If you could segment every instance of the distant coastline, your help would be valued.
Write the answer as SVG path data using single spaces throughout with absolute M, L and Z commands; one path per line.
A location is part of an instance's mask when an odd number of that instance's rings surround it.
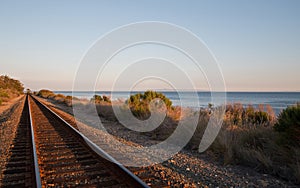
M 300 93 L 300 91 L 224 91 L 227 93 Z M 154 91 L 161 92 L 177 92 L 174 90 L 167 90 L 153 89 Z M 62 92 L 72 92 L 72 90 L 50 90 L 57 93 Z M 189 89 L 185 90 L 176 90 L 179 92 L 194 92 L 194 90 L 188 90 Z M 76 92 L 95 92 L 94 91 L 83 90 L 79 90 L 77 91 L 73 91 Z M 111 92 L 110 90 L 97 90 L 96 92 Z M 197 92 L 210 92 L 212 91 L 204 90 L 195 90 Z M 147 90 L 145 90 L 134 90 L 130 92 L 143 92 Z M 125 90 L 115 90 L 113 92 L 128 92 Z M 224 92 L 222 91 L 213 91 L 216 92 Z
M 247 91 L 243 92 L 235 92 L 231 91 L 226 93 L 227 97 L 226 104 L 240 103 L 245 106 L 252 105 L 257 108 L 259 104 L 268 105 L 272 107 L 276 114 L 279 114 L 281 110 L 287 107 L 295 104 L 300 101 L 300 92 L 264 92 L 251 92 Z M 172 101 L 174 106 L 180 106 L 192 108 L 206 108 L 211 101 L 211 93 L 208 91 L 198 91 L 198 99 L 193 98 L 195 95 L 191 95 L 192 91 L 178 91 L 181 95 L 181 102 L 177 92 L 171 91 L 159 91 L 166 95 Z M 119 100 L 117 99 L 126 100 L 130 94 L 135 94 L 143 91 L 112 91 L 75 91 L 76 92 L 68 91 L 53 91 L 57 94 L 70 95 L 74 95 L 75 97 L 82 98 L 90 99 L 94 94 L 105 95 L 110 96 L 114 100 Z M 220 104 L 214 104 L 216 106 Z M 199 101 L 199 105 L 197 104 Z

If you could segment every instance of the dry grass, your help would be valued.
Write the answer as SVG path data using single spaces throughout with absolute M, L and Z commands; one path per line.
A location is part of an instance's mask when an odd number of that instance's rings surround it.
M 263 172 L 273 174 L 285 179 L 300 183 L 300 148 L 282 144 L 280 134 L 274 131 L 273 126 L 276 121 L 276 117 L 270 106 L 265 107 L 267 112 L 262 111 L 264 107 L 260 105 L 259 109 L 254 109 L 251 105 L 246 108 L 239 104 L 234 104 L 227 107 L 222 127 L 216 139 L 210 147 L 208 151 L 219 158 L 223 159 L 224 165 L 231 164 L 239 164 L 249 166 Z M 178 125 L 178 121 L 186 119 L 195 113 L 192 109 L 183 109 L 176 107 L 169 110 L 165 119 L 159 127 L 152 131 L 145 133 L 140 133 L 147 135 L 152 139 L 159 140 L 163 140 L 167 138 L 171 135 Z M 185 148 L 197 150 L 210 118 L 211 114 L 210 109 L 202 109 L 199 113 L 199 119 L 197 127 L 192 138 Z M 88 113 L 94 111 L 94 104 L 87 100 L 72 99 L 72 97 L 67 97 L 60 95 L 54 95 L 46 91 L 45 97 L 64 103 L 69 106 L 72 104 L 84 110 Z M 110 103 L 101 101 L 95 105 L 99 116 L 108 120 L 117 121 L 113 111 L 112 105 L 120 105 L 116 103 Z
M 2 76 L 1 74 L 0 79 L 0 106 L 3 102 L 7 102 L 10 100 L 19 96 L 23 93 L 24 88 L 22 83 L 20 81 L 13 79 L 8 76 Z
M 299 168 L 299 162 L 300 158 L 299 153 L 299 148 L 291 148 L 285 145 L 281 145 L 279 141 L 280 135 L 274 131 L 272 127 L 262 127 L 264 126 L 249 128 L 242 128 L 234 126 L 230 126 L 226 128 L 222 128 L 218 136 L 213 144 L 210 148 L 211 151 L 223 158 L 224 164 L 240 164 L 252 167 L 260 171 L 273 174 L 288 180 L 300 183 Z
M 276 118 L 272 109 L 268 105 L 267 110 L 267 116 L 263 113 L 258 112 L 264 109 L 262 105 L 259 109 L 255 109 L 249 110 L 251 107 L 244 108 L 239 104 L 235 104 L 226 109 L 226 113 L 224 118 L 223 125 L 217 137 L 214 142 L 210 147 L 208 151 L 209 153 L 213 153 L 216 157 L 223 160 L 224 165 L 231 164 L 239 164 L 252 167 L 260 171 L 273 174 L 285 179 L 300 183 L 300 148 L 286 144 L 281 144 L 286 142 L 282 142 L 282 137 L 279 132 L 274 131 L 273 126 L 276 121 Z M 198 149 L 203 134 L 205 130 L 210 117 L 209 110 L 203 110 L 200 114 L 198 126 L 194 134 L 187 147 L 189 149 Z M 251 116 L 251 114 L 255 114 L 258 116 Z M 264 117 L 268 117 L 265 122 Z M 247 109 L 249 113 L 247 115 Z

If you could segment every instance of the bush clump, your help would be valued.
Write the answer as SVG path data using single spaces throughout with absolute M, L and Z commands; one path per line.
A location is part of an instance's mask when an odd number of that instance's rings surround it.
M 41 90 L 37 92 L 33 92 L 34 95 L 47 99 L 50 99 L 56 102 L 60 103 L 64 103 L 68 106 L 72 106 L 72 104 L 73 102 L 78 103 L 80 102 L 80 99 L 76 97 L 69 96 L 66 96 L 62 94 L 56 94 L 52 91 L 44 89 Z
M 5 76 L 1 75 L 0 78 L 0 103 L 1 105 L 3 101 L 4 102 L 9 101 L 9 99 L 16 97 L 22 94 L 24 90 L 23 84 L 18 80 L 13 79 L 6 75 Z
M 81 100 L 79 98 L 70 96 L 70 95 L 66 96 L 65 95 L 64 102 L 67 106 L 72 106 L 72 103 L 77 103 Z
M 255 109 L 251 104 L 247 107 L 243 107 L 243 105 L 239 103 L 232 104 L 234 105 L 228 104 L 226 107 L 225 119 L 224 119 L 226 123 L 230 125 L 245 126 L 243 125 L 251 126 L 255 125 L 268 126 L 272 124 L 275 117 L 273 110 L 268 106 L 267 107 L 267 108 L 269 112 L 266 112 L 262 109 L 264 109 L 263 105 L 260 105 L 258 109 Z
M 103 98 L 102 96 L 104 102 L 112 103 L 111 102 L 111 101 L 109 97 L 104 95 L 103 94 Z
M 103 101 L 103 98 L 99 95 L 95 95 L 91 98 L 91 102 L 97 103 L 101 103 L 99 102 Z
M 52 98 L 56 96 L 54 92 L 53 92 L 49 90 L 44 89 L 40 90 L 37 94 L 37 96 L 39 96 L 43 98 Z
M 98 104 L 102 102 L 102 101 L 106 102 L 111 103 L 111 101 L 109 97 L 104 95 L 102 96 L 98 95 L 94 95 L 91 99 L 90 101 L 95 103 Z
M 159 108 L 162 107 L 163 103 L 164 103 L 167 109 L 171 109 L 172 105 L 172 101 L 163 94 L 161 93 L 149 90 L 143 93 L 138 93 L 134 95 L 131 95 L 127 102 L 133 114 L 134 115 L 139 118 L 147 118 L 151 115 L 149 107 L 150 103 L 154 101 L 154 105 Z M 156 100 L 156 99 L 160 99 L 161 100 Z
M 7 92 L 5 91 L 1 91 L 0 89 L 0 98 L 9 98 L 9 96 Z
M 300 146 L 300 103 L 297 103 L 297 105 L 288 107 L 281 112 L 278 117 L 278 120 L 274 126 L 274 130 L 280 133 L 282 133 L 281 134 L 283 138 L 282 142 L 289 144 Z
M 1 75 L 3 76 L 0 76 L 0 89 L 7 90 L 11 90 L 13 92 L 20 94 L 22 94 L 24 90 L 23 84 L 18 80 L 13 79 L 6 75 L 5 76 Z

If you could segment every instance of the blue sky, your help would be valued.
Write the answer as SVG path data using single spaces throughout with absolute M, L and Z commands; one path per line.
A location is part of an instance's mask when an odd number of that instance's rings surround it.
M 0 74 L 6 74 L 19 79 L 28 87 L 34 90 L 45 88 L 56 90 L 68 90 L 72 89 L 73 80 L 79 63 L 84 54 L 93 43 L 101 36 L 117 27 L 134 22 L 149 21 L 156 21 L 169 22 L 186 28 L 194 33 L 205 42 L 217 59 L 223 73 L 227 89 L 231 91 L 300 91 L 300 78 L 299 74 L 300 66 L 300 1 L 295 0 L 267 1 L 254 0 L 250 1 L 238 0 L 234 1 L 121 1 L 7 1 L 1 0 L 0 5 Z

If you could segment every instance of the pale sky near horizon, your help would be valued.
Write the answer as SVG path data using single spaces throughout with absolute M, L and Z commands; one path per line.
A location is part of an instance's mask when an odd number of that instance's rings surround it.
M 156 21 L 167 22 L 181 26 L 191 31 L 204 41 L 216 58 L 221 68 L 228 91 L 300 91 L 300 0 L 283 0 L 263 1 L 259 0 L 247 1 L 242 0 L 216 1 L 173 1 L 169 0 L 163 1 L 156 0 L 146 1 L 142 0 L 120 1 L 31 1 L 1 0 L 0 5 L 0 75 L 5 74 L 21 80 L 26 87 L 36 90 L 43 88 L 54 90 L 71 90 L 75 74 L 80 61 L 87 50 L 99 37 L 120 26 L 136 22 L 149 21 Z M 178 82 L 182 78 L 178 77 Z

